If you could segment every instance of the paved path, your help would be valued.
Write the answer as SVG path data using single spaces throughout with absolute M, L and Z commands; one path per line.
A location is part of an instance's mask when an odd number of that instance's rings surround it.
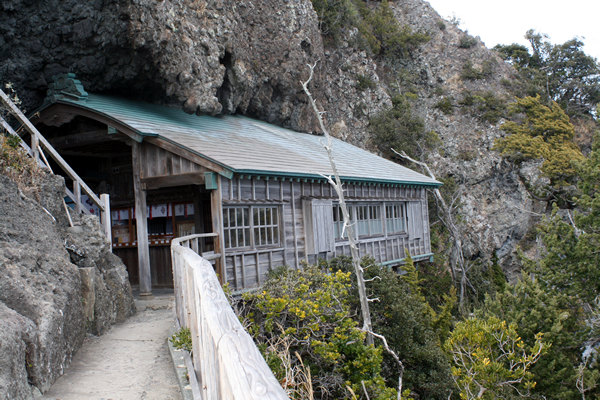
M 181 396 L 176 376 L 166 343 L 166 339 L 174 322 L 174 312 L 172 308 L 153 310 L 149 308 L 138 313 L 123 323 L 116 325 L 107 333 L 99 337 L 89 337 L 75 356 L 71 365 L 66 372 L 41 399 L 64 400 L 180 400 Z

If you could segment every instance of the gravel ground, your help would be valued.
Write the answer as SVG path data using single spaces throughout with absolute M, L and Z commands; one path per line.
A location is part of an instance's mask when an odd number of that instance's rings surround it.
M 172 308 L 153 310 L 149 308 L 132 317 L 124 323 L 116 325 L 107 333 L 99 337 L 89 337 L 75 356 L 70 367 L 41 399 L 64 400 L 137 400 L 141 399 L 156 400 L 180 400 L 181 395 L 166 342 L 170 329 L 174 322 L 174 312 Z

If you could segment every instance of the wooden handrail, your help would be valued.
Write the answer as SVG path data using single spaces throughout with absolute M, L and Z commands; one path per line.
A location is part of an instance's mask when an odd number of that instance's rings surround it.
M 46 166 L 40 159 L 40 154 L 47 163 L 41 149 L 45 149 L 67 175 L 71 178 L 74 183 L 74 194 L 65 188 L 68 196 L 74 200 L 77 212 L 82 212 L 80 191 L 80 187 L 83 191 L 100 210 L 102 217 L 102 222 L 106 236 L 111 241 L 110 205 L 109 196 L 106 194 L 101 195 L 102 199 L 97 196 L 68 164 L 21 111 L 4 92 L 0 88 L 0 98 L 9 110 L 26 129 L 31 134 L 31 149 L 21 138 L 21 146 L 34 158 L 37 163 L 44 167 Z M 2 126 L 10 133 L 20 137 L 10 126 L 5 120 L 0 117 Z
M 39 155 L 36 154 L 36 147 L 35 142 L 38 142 L 44 149 L 48 151 L 50 155 L 73 181 L 78 181 L 83 190 L 94 203 L 99 207 L 101 211 L 105 211 L 104 206 L 98 197 L 85 183 L 41 134 L 29 120 L 1 89 L 0 91 L 0 96 L 4 102 L 10 109 L 13 114 L 32 136 L 32 148 L 37 162 Z
M 288 399 L 287 395 L 269 368 L 250 335 L 246 332 L 229 304 L 211 264 L 192 249 L 181 244 L 207 237 L 218 237 L 217 233 L 193 235 L 174 239 L 171 246 L 177 317 L 180 326 L 189 328 L 191 332 L 193 371 L 188 371 L 192 388 L 197 387 L 200 393 L 194 393 L 194 398 L 211 399 Z

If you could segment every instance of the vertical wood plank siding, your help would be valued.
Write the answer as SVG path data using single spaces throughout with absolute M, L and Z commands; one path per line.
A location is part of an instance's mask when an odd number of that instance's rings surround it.
M 307 251 L 306 232 L 304 224 L 306 201 L 312 198 L 337 201 L 337 193 L 328 183 L 302 179 L 253 177 L 236 175 L 231 179 L 221 179 L 221 193 L 225 206 L 275 204 L 279 205 L 281 237 L 279 247 L 250 249 L 225 249 L 225 267 L 228 280 L 234 290 L 239 290 L 259 286 L 269 268 L 287 265 L 298 269 L 303 259 L 315 263 L 317 256 L 328 259 L 341 255 L 351 256 L 347 241 L 335 241 L 332 247 L 335 251 L 307 255 Z M 372 202 L 387 201 L 407 202 L 407 212 L 409 202 L 414 202 L 414 206 L 420 210 L 422 227 L 414 239 L 409 240 L 408 233 L 361 239 L 359 245 L 359 256 L 371 255 L 377 262 L 385 262 L 405 258 L 405 248 L 413 256 L 430 253 L 429 227 L 426 189 L 346 183 L 344 187 L 347 200 L 351 202 L 360 201 Z M 385 224 L 385 207 L 381 207 L 382 223 Z M 324 249 L 318 246 L 319 251 Z
M 176 175 L 199 172 L 207 172 L 207 169 L 186 159 L 179 156 L 159 147 L 144 142 L 140 145 L 141 171 L 141 178 L 145 178 Z

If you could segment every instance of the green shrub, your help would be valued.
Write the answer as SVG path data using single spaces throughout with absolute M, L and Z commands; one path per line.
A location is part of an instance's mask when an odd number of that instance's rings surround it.
M 369 119 L 369 130 L 373 137 L 373 142 L 385 157 L 391 158 L 395 155 L 391 150 L 392 147 L 398 151 L 403 150 L 409 155 L 413 157 L 420 155 L 421 147 L 418 145 L 427 143 L 427 137 L 424 128 L 424 121 L 418 116 L 413 114 L 410 102 L 402 95 L 397 95 L 392 98 L 393 107 Z
M 172 336 L 169 340 L 173 345 L 176 349 L 188 351 L 191 355 L 193 350 L 192 346 L 192 342 L 190 328 L 184 327 L 174 334 Z
M 312 0 L 313 6 L 319 17 L 319 22 L 323 35 L 336 46 L 343 39 L 345 31 L 352 27 L 357 28 L 359 32 L 357 47 L 367 50 L 376 55 L 388 55 L 397 54 L 405 56 L 422 44 L 430 40 L 429 35 L 418 32 L 414 34 L 409 26 L 400 27 L 387 0 L 383 0 L 376 7 L 370 7 L 362 0 Z
M 442 29 L 442 31 L 446 29 L 446 25 L 444 21 L 441 19 L 436 21 L 436 24 L 441 31 Z
M 463 68 L 461 74 L 461 78 L 464 80 L 477 80 L 484 79 L 490 77 L 493 73 L 495 69 L 495 62 L 492 60 L 487 60 L 482 63 L 482 67 L 480 69 L 473 66 L 473 63 L 469 60 L 463 64 Z
M 244 295 L 247 312 L 246 318 L 252 323 L 249 330 L 254 337 L 277 378 L 284 379 L 288 361 L 294 367 L 300 367 L 301 361 L 295 354 L 301 354 L 305 365 L 309 367 L 316 398 L 333 399 L 350 397 L 346 385 L 356 393 L 362 392 L 362 381 L 372 397 L 384 399 L 396 396 L 396 390 L 387 387 L 381 376 L 382 348 L 365 344 L 365 333 L 360 330 L 351 310 L 349 292 L 351 288 L 350 274 L 334 268 L 321 269 L 315 266 L 305 265 L 300 271 L 282 267 L 270 272 L 261 291 Z
M 454 108 L 450 99 L 451 98 L 445 98 L 440 100 L 433 106 L 443 112 L 446 115 L 452 115 L 454 112 Z
M 465 34 L 460 38 L 458 47 L 467 49 L 470 48 L 477 43 L 476 39 L 467 34 Z
M 420 299 L 419 289 L 413 288 L 398 274 L 386 267 L 375 264 L 373 259 L 366 257 L 362 260 L 362 265 L 365 270 L 365 279 L 374 279 L 366 285 L 369 298 L 378 298 L 379 301 L 370 303 L 371 318 L 375 332 L 384 335 L 389 345 L 401 358 L 405 367 L 403 379 L 405 387 L 410 388 L 419 399 L 446 399 L 452 388 L 450 365 L 440 346 L 440 332 L 433 328 L 432 308 Z M 389 354 L 384 353 L 383 376 L 391 387 L 398 383 L 398 371 L 396 363 Z M 353 271 L 349 257 L 338 257 L 328 262 L 329 268 L 341 268 L 345 271 Z M 350 293 L 351 305 L 354 313 L 358 312 L 359 303 L 354 274 L 351 279 L 353 285 Z M 448 330 L 451 315 L 445 312 L 441 321 L 436 321 L 436 325 L 442 330 Z M 420 272 L 414 280 L 415 271 L 413 268 L 412 283 L 416 285 L 423 276 Z
M 467 90 L 463 99 L 459 101 L 459 105 L 469 108 L 471 115 L 477 118 L 481 121 L 496 124 L 506 113 L 507 108 L 506 101 L 495 96 L 493 92 L 481 92 L 473 93 Z
M 358 90 L 363 91 L 367 89 L 371 89 L 375 87 L 375 82 L 371 79 L 368 77 L 361 75 L 357 75 L 357 82 L 356 87 Z

